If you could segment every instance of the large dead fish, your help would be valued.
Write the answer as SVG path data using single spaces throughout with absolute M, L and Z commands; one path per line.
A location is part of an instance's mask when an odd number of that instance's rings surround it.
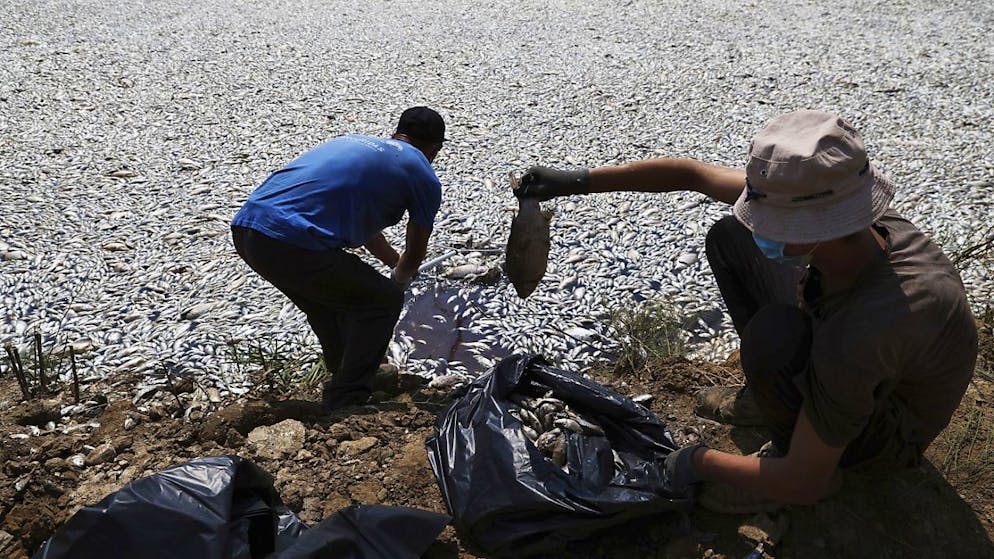
M 550 223 L 553 215 L 551 211 L 543 211 L 537 198 L 518 198 L 519 210 L 513 219 L 506 249 L 506 272 L 520 298 L 526 298 L 533 292 L 545 274 L 550 246 Z M 511 172 L 510 179 L 512 190 L 519 188 L 519 181 Z

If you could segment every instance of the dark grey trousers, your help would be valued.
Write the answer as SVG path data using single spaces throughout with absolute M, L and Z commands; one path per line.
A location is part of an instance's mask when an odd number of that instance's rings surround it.
M 795 376 L 806 371 L 810 357 L 812 330 L 810 317 L 798 308 L 798 285 L 803 273 L 800 269 L 771 261 L 760 252 L 748 230 L 731 215 L 711 226 L 706 239 L 706 254 L 729 313 L 741 340 L 740 355 L 746 383 L 762 412 L 776 447 L 786 453 L 804 399 L 794 382 Z M 848 466 L 864 463 L 906 466 L 917 464 L 921 451 L 900 440 L 898 409 L 890 399 L 883 399 L 878 406 L 864 431 L 846 447 L 839 465 Z
M 373 378 L 386 351 L 403 306 L 403 290 L 394 282 L 378 272 L 355 255 L 340 249 L 315 251 L 305 249 L 273 239 L 252 229 L 233 226 L 232 233 L 236 251 L 251 268 L 287 296 L 306 316 L 321 345 L 325 363 L 332 377 L 324 384 L 323 403 L 329 408 L 365 402 L 371 393 Z

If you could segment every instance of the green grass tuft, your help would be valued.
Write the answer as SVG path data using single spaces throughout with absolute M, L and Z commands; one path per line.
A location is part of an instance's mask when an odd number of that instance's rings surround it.
M 618 343 L 617 356 L 614 369 L 617 374 L 629 374 L 643 370 L 652 363 L 685 356 L 686 352 L 685 330 L 680 316 L 670 302 L 660 298 L 647 301 L 638 306 L 617 308 L 612 311 L 610 323 Z
M 268 342 L 259 341 L 251 342 L 247 341 L 228 343 L 226 349 L 226 359 L 242 373 L 254 379 L 253 391 L 258 392 L 287 394 L 302 390 L 310 390 L 320 385 L 328 374 L 322 357 L 298 357 L 309 352 L 299 350 L 299 345 L 288 341 L 273 340 Z

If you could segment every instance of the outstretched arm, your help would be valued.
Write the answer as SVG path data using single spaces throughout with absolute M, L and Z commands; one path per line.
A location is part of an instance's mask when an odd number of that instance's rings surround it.
M 668 192 L 682 190 L 699 192 L 719 201 L 733 205 L 745 186 L 745 174 L 744 170 L 706 164 L 692 159 L 660 158 L 634 162 L 621 165 L 563 171 L 534 165 L 522 176 L 520 186 L 514 192 L 517 197 L 546 200 L 559 196 L 580 195 L 598 192 L 623 191 Z
M 704 448 L 695 452 L 692 458 L 695 477 L 704 480 L 721 481 L 740 489 L 784 503 L 799 504 L 812 504 L 824 497 L 828 490 L 844 447 L 831 447 L 824 443 L 816 433 L 803 408 L 799 413 L 788 454 L 781 458 L 759 458 L 752 456 L 740 456 Z
M 640 161 L 614 166 L 594 168 L 590 173 L 590 192 L 631 191 L 656 192 L 669 192 L 682 190 L 699 192 L 711 198 L 732 205 L 736 200 L 745 186 L 745 172 L 740 169 L 711 165 L 690 159 L 661 158 Z

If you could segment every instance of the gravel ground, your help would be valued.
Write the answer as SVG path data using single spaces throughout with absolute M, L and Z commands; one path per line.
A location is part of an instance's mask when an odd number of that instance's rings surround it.
M 988 2 L 844 2 L 476 2 L 229 2 L 164 1 L 149 3 L 53 1 L 23 3 L 0 14 L 0 226 L 0 341 L 23 343 L 37 326 L 51 345 L 68 341 L 87 353 L 85 375 L 144 369 L 153 380 L 165 360 L 236 393 L 246 388 L 224 351 L 227 339 L 316 347 L 302 315 L 239 261 L 230 244 L 227 222 L 254 187 L 281 165 L 325 139 L 344 133 L 389 134 L 401 109 L 427 103 L 446 116 L 451 140 L 436 162 L 445 197 L 429 253 L 439 255 L 454 247 L 503 247 L 514 205 L 505 177 L 534 163 L 558 166 L 597 166 L 657 156 L 692 157 L 719 164 L 744 165 L 749 139 L 768 119 L 792 109 L 819 108 L 844 114 L 862 132 L 874 162 L 900 185 L 894 205 L 954 253 L 990 235 L 994 188 L 994 7 Z M 699 354 L 721 356 L 736 344 L 703 253 L 704 232 L 728 209 L 694 194 L 653 195 L 618 193 L 556 202 L 550 270 L 536 294 L 522 303 L 503 277 L 490 286 L 424 275 L 415 286 L 415 297 L 441 292 L 458 325 L 475 332 L 477 363 L 414 358 L 417 342 L 400 330 L 391 351 L 393 359 L 419 372 L 475 370 L 495 354 L 489 348 L 539 350 L 566 365 L 583 365 L 607 352 L 612 342 L 604 321 L 610 308 L 663 293 L 697 320 L 692 326 Z M 972 263 L 963 270 L 965 283 L 978 308 L 993 298 L 994 274 L 988 264 Z M 493 267 L 499 256 L 462 253 L 447 265 L 470 262 Z M 399 244 L 401 226 L 387 232 Z

